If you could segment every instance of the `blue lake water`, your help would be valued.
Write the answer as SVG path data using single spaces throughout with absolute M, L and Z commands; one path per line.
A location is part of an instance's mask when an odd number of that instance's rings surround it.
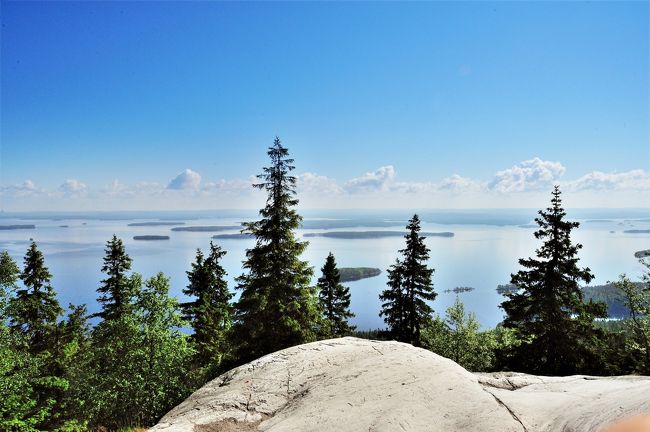
M 172 232 L 168 226 L 129 227 L 130 222 L 165 220 L 184 221 L 186 226 L 203 225 L 236 225 L 242 220 L 254 217 L 255 212 L 216 211 L 212 212 L 77 214 L 25 214 L 0 216 L 0 225 L 21 224 L 36 224 L 36 230 L 0 231 L 0 249 L 6 249 L 20 264 L 31 237 L 36 241 L 45 255 L 46 263 L 53 275 L 53 283 L 62 305 L 86 303 L 91 312 L 97 310 L 95 290 L 103 276 L 100 271 L 106 241 L 114 234 L 122 238 L 133 261 L 133 269 L 147 278 L 162 270 L 171 279 L 172 293 L 182 299 L 181 291 L 187 283 L 186 274 L 198 248 L 207 249 L 213 232 Z M 474 287 L 475 291 L 459 294 L 468 310 L 474 312 L 484 327 L 492 327 L 502 319 L 504 313 L 497 307 L 502 300 L 495 290 L 497 285 L 509 282 L 511 272 L 518 271 L 518 258 L 533 256 L 539 243 L 533 236 L 534 228 L 528 226 L 536 214 L 533 210 L 483 211 L 479 213 L 442 211 L 422 212 L 423 231 L 452 231 L 455 237 L 430 237 L 425 241 L 431 250 L 430 266 L 435 268 L 434 284 L 439 297 L 431 304 L 441 314 L 455 300 L 456 294 L 443 292 L 458 286 Z M 650 210 L 605 210 L 599 211 L 573 211 L 574 219 L 582 222 L 581 227 L 574 232 L 574 240 L 585 245 L 580 253 L 581 265 L 590 267 L 596 277 L 594 285 L 616 279 L 623 272 L 634 278 L 639 277 L 642 268 L 633 254 L 637 250 L 650 249 L 650 233 L 636 234 L 622 233 L 628 229 L 650 229 Z M 386 286 L 386 269 L 393 263 L 404 243 L 401 237 L 353 240 L 312 237 L 304 257 L 315 267 L 315 280 L 328 253 L 333 251 L 340 267 L 379 267 L 383 273 L 376 277 L 348 283 L 352 294 L 351 309 L 357 315 L 352 321 L 361 329 L 384 327 L 379 314 L 380 307 L 378 295 Z M 325 231 L 314 227 L 322 224 L 336 230 L 389 230 L 404 229 L 407 212 L 313 212 L 305 212 L 307 229 L 298 233 Z M 228 276 L 230 287 L 234 289 L 234 278 L 240 274 L 246 248 L 253 246 L 253 239 L 215 240 L 228 252 L 223 261 Z M 170 241 L 134 241 L 133 235 L 170 235 Z

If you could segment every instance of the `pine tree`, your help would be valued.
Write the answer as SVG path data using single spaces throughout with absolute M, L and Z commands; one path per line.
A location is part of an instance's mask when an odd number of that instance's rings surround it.
M 197 250 L 196 258 L 191 270 L 187 272 L 189 283 L 183 293 L 195 300 L 181 304 L 184 319 L 189 322 L 194 331 L 190 339 L 196 352 L 195 363 L 198 367 L 208 367 L 208 373 L 216 371 L 228 350 L 226 338 L 232 324 L 232 306 L 230 302 L 233 296 L 228 289 L 225 271 L 220 263 L 226 252 L 211 242 L 210 247 L 210 254 L 205 259 L 201 249 Z
M 516 292 L 505 295 L 509 299 L 500 304 L 507 314 L 503 326 L 515 329 L 517 336 L 522 342 L 512 354 L 511 367 L 530 373 L 561 375 L 597 370 L 599 360 L 596 347 L 602 333 L 593 326 L 594 317 L 607 317 L 605 304 L 584 301 L 578 281 L 583 281 L 588 284 L 594 277 L 589 268 L 579 268 L 577 255 L 582 246 L 571 242 L 571 231 L 578 227 L 579 223 L 565 220 L 566 213 L 563 209 L 559 187 L 555 186 L 552 196 L 551 205 L 546 211 L 540 210 L 539 215 L 535 220 L 539 227 L 534 236 L 544 242 L 536 252 L 537 258 L 520 259 L 519 264 L 524 268 L 511 276 L 511 283 L 520 289 Z
M 297 241 L 295 233 L 302 220 L 294 208 L 298 203 L 295 194 L 296 178 L 289 173 L 294 169 L 287 149 L 281 145 L 277 137 L 267 153 L 272 163 L 257 177 L 262 181 L 254 186 L 267 192 L 266 206 L 260 211 L 261 220 L 244 224 L 244 231 L 253 235 L 256 239 L 255 247 L 246 250 L 246 259 L 243 263 L 246 273 L 237 278 L 237 289 L 241 290 L 241 295 L 235 306 L 236 319 L 233 334 L 237 347 L 239 361 L 246 361 L 283 348 L 315 340 L 316 325 L 319 319 L 318 303 L 314 288 L 310 286 L 312 271 L 307 262 L 299 259 L 308 243 Z
M 428 268 L 429 250 L 424 243 L 425 237 L 419 235 L 421 229 L 419 218 L 416 213 L 407 225 L 406 247 L 399 251 L 403 258 L 388 270 L 389 275 L 388 288 L 379 296 L 383 303 L 381 312 L 393 335 L 397 340 L 410 343 L 416 346 L 420 346 L 420 336 L 422 328 L 431 320 L 432 308 L 427 302 L 433 301 L 437 295 L 433 289 L 432 276 L 434 270 Z
M 330 252 L 325 263 L 321 270 L 322 276 L 318 279 L 317 286 L 319 289 L 319 298 L 322 311 L 323 310 L 325 321 L 324 325 L 325 329 L 323 336 L 328 337 L 340 337 L 348 335 L 355 330 L 356 326 L 350 326 L 348 322 L 349 318 L 354 317 L 354 314 L 350 312 L 350 295 L 349 288 L 343 286 L 340 282 L 340 273 L 337 267 L 334 255 Z
M 57 320 L 63 313 L 50 282 L 52 277 L 45 265 L 43 254 L 37 247 L 36 243 L 32 242 L 24 258 L 24 268 L 20 275 L 24 288 L 16 290 L 16 296 L 11 300 L 10 309 L 10 324 L 13 331 L 17 331 L 26 335 L 32 352 L 37 353 L 50 349 L 57 329 Z
M 131 269 L 132 260 L 126 253 L 122 240 L 115 235 L 113 235 L 112 239 L 107 242 L 105 252 L 104 263 L 101 271 L 108 276 L 100 282 L 103 284 L 96 290 L 100 295 L 97 300 L 102 307 L 101 311 L 94 315 L 104 319 L 115 319 L 123 314 L 128 313 L 128 309 L 131 305 L 134 294 L 126 272 Z

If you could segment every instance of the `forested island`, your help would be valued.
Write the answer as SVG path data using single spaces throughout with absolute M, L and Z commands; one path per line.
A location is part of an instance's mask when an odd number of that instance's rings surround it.
M 341 278 L 341 282 L 349 282 L 377 276 L 382 272 L 379 268 L 359 267 L 343 267 L 339 269 Z
M 320 237 L 340 239 L 373 239 L 389 237 L 403 237 L 407 233 L 403 231 L 332 231 L 330 232 L 308 233 L 303 234 L 304 237 Z M 455 233 L 449 232 L 424 232 L 420 234 L 425 237 L 453 237 Z
M 637 258 L 641 258 L 648 257 L 650 256 L 650 249 L 646 249 L 648 250 L 644 250 L 635 252 L 634 256 Z
M 650 229 L 633 229 L 629 230 L 625 230 L 623 231 L 624 233 L 633 234 L 646 234 L 650 233 Z
M 174 231 L 197 232 L 214 232 L 231 230 L 236 229 L 241 229 L 241 226 L 189 226 L 185 227 L 175 227 L 170 230 Z
M 0 230 L 13 230 L 32 229 L 36 229 L 35 225 L 31 224 L 24 224 L 20 225 L 0 225 Z
M 163 235 L 140 235 L 138 236 L 134 236 L 133 238 L 134 240 L 143 241 L 150 241 L 165 240 L 169 240 L 170 238 L 169 236 Z
M 139 222 L 129 223 L 128 226 L 135 227 L 145 227 L 166 226 L 171 226 L 184 225 L 185 223 L 186 222 L 162 221 L 154 221 L 150 222 Z
M 442 292 L 449 293 L 453 293 L 458 294 L 466 292 L 470 292 L 475 290 L 475 288 L 471 287 L 456 287 L 452 289 L 447 289 Z

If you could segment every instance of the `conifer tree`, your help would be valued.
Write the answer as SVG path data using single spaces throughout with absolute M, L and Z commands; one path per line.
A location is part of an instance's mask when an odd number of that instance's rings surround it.
M 604 303 L 585 302 L 578 282 L 583 281 L 588 284 L 594 277 L 589 268 L 579 268 L 577 255 L 582 245 L 572 243 L 571 233 L 580 223 L 565 220 L 566 213 L 563 209 L 559 187 L 555 185 L 549 209 L 539 211 L 539 217 L 535 219 L 539 227 L 534 236 L 544 242 L 536 252 L 538 257 L 518 260 L 523 269 L 511 275 L 511 283 L 520 289 L 505 296 L 509 298 L 500 305 L 507 314 L 503 326 L 515 329 L 517 336 L 522 342 L 511 356 L 511 367 L 530 373 L 561 375 L 597 370 L 599 360 L 595 347 L 602 333 L 593 326 L 594 317 L 607 317 Z
M 6 319 L 6 310 L 10 297 L 16 289 L 20 274 L 20 270 L 16 262 L 12 258 L 6 250 L 0 252 L 0 322 L 4 323 Z
M 57 320 L 63 313 L 51 284 L 51 275 L 45 264 L 43 254 L 37 247 L 36 243 L 32 242 L 24 258 L 24 268 L 20 275 L 24 288 L 17 289 L 15 297 L 11 299 L 10 310 L 10 322 L 12 330 L 24 333 L 29 341 L 30 349 L 35 354 L 52 348 L 53 338 L 57 328 Z
M 95 315 L 104 319 L 114 319 L 128 312 L 130 305 L 135 294 L 133 291 L 126 272 L 131 269 L 132 260 L 126 253 L 122 240 L 115 235 L 113 235 L 112 239 L 107 242 L 103 262 L 102 272 L 108 276 L 100 282 L 103 284 L 96 290 L 100 295 L 97 300 L 103 309 Z
M 228 289 L 225 271 L 220 263 L 226 252 L 211 242 L 209 255 L 205 259 L 201 249 L 197 250 L 196 258 L 191 270 L 187 272 L 189 283 L 183 293 L 195 300 L 181 304 L 183 317 L 192 327 L 194 331 L 190 339 L 196 352 L 195 361 L 199 367 L 205 367 L 214 372 L 228 351 L 226 336 L 232 325 L 232 306 L 230 302 L 233 296 Z
M 425 238 L 419 234 L 421 229 L 419 218 L 416 213 L 407 225 L 406 247 L 399 251 L 402 256 L 402 260 L 388 270 L 389 274 L 388 289 L 379 296 L 383 303 L 381 312 L 393 335 L 397 340 L 410 343 L 416 346 L 420 346 L 420 337 L 422 328 L 431 320 L 432 308 L 427 302 L 433 301 L 437 295 L 433 289 L 432 276 L 434 270 L 428 268 L 429 250 L 424 242 Z
M 246 251 L 246 258 L 243 264 L 246 273 L 237 278 L 237 288 L 242 292 L 235 306 L 236 316 L 235 327 L 232 333 L 235 338 L 240 361 L 246 361 L 283 348 L 315 340 L 319 312 L 315 289 L 310 286 L 312 271 L 307 262 L 299 259 L 308 243 L 296 240 L 295 231 L 300 225 L 302 219 L 294 208 L 299 203 L 295 196 L 296 177 L 290 174 L 294 167 L 287 148 L 282 146 L 278 137 L 267 152 L 272 162 L 258 177 L 262 182 L 253 185 L 267 193 L 266 207 L 260 210 L 261 220 L 244 224 L 244 232 L 252 234 L 256 240 L 255 246 Z
M 321 268 L 322 276 L 318 279 L 317 286 L 319 289 L 319 297 L 321 308 L 325 317 L 323 337 L 340 337 L 348 335 L 357 327 L 349 325 L 348 319 L 355 316 L 350 311 L 350 295 L 349 288 L 343 286 L 340 282 L 340 273 L 337 267 L 334 255 L 330 252 L 323 267 Z

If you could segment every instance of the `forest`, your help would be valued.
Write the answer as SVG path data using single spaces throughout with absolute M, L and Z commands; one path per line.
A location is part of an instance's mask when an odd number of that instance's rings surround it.
M 408 221 L 403 248 L 396 252 L 395 262 L 387 270 L 388 282 L 380 297 L 385 329 L 357 331 L 350 323 L 350 290 L 343 285 L 334 250 L 325 260 L 313 285 L 314 269 L 301 256 L 309 244 L 295 234 L 303 219 L 298 214 L 293 161 L 277 137 L 268 151 L 269 162 L 254 186 L 266 193 L 267 200 L 256 221 L 243 223 L 242 234 L 254 238 L 234 287 L 229 287 L 221 261 L 227 252 L 213 241 L 197 254 L 187 273 L 186 303 L 170 296 L 170 282 L 163 272 L 147 277 L 131 271 L 132 261 L 120 237 L 108 239 L 101 268 L 104 278 L 96 289 L 100 312 L 89 314 L 85 305 L 60 305 L 43 253 L 33 241 L 27 250 L 21 267 L 5 250 L 0 256 L 0 431 L 127 431 L 150 426 L 196 389 L 227 370 L 277 350 L 321 339 L 349 336 L 402 341 L 452 359 L 470 371 L 515 371 L 546 375 L 595 375 L 650 374 L 650 263 L 643 256 L 638 261 L 645 277 L 638 283 L 623 274 L 611 287 L 624 304 L 628 317 L 609 322 L 607 308 L 597 295 L 586 296 L 580 285 L 587 285 L 595 278 L 590 269 L 579 266 L 578 254 L 582 246 L 571 241 L 571 234 L 580 224 L 567 220 L 559 187 L 553 189 L 549 206 L 537 213 L 535 237 L 542 243 L 533 256 L 521 258 L 501 305 L 505 318 L 496 328 L 482 331 L 474 314 L 468 313 L 459 298 L 447 311 L 434 311 L 432 303 L 436 298 L 433 270 L 417 213 Z

